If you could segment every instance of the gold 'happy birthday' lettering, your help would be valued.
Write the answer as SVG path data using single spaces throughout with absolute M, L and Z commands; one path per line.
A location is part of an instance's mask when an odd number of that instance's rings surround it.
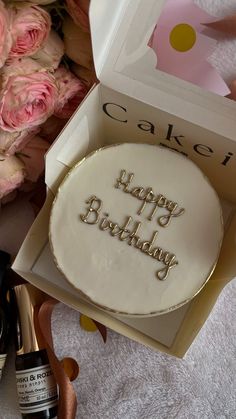
M 141 215 L 143 212 L 147 204 L 153 204 L 153 206 L 150 215 L 148 216 L 148 220 L 151 221 L 155 215 L 158 209 L 157 207 L 167 209 L 168 213 L 157 218 L 158 223 L 162 227 L 167 227 L 173 217 L 178 217 L 185 212 L 185 208 L 179 208 L 177 203 L 168 199 L 161 194 L 154 194 L 152 187 L 144 188 L 139 186 L 129 189 L 131 183 L 134 177 L 134 173 L 129 173 L 128 176 L 126 170 L 121 170 L 120 177 L 116 181 L 115 188 L 119 189 L 123 187 L 123 191 L 130 194 L 134 197 L 143 202 L 140 208 L 136 214 Z
M 127 216 L 123 225 L 121 226 L 114 222 L 108 219 L 109 214 L 105 213 L 103 218 L 100 214 L 102 207 L 102 200 L 101 200 L 95 196 L 91 196 L 86 202 L 89 205 L 85 214 L 80 214 L 80 219 L 85 223 L 89 225 L 97 225 L 101 231 L 108 231 L 112 237 L 117 237 L 120 241 L 124 241 L 129 245 L 138 249 L 145 254 L 164 264 L 164 267 L 156 272 L 157 278 L 162 281 L 166 279 L 170 270 L 178 264 L 178 262 L 175 255 L 168 252 L 159 247 L 153 247 L 159 231 L 154 231 L 150 240 L 142 240 L 138 234 L 142 224 L 141 222 L 134 221 L 133 229 L 130 226 L 133 221 L 132 217 Z

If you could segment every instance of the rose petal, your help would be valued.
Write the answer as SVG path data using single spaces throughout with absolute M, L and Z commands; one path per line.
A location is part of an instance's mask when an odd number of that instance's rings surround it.
M 15 4 L 8 8 L 12 16 L 12 33 L 13 43 L 8 57 L 17 57 L 30 56 L 34 54 L 41 48 L 43 44 L 46 40 L 49 34 L 51 26 L 51 19 L 49 13 L 44 10 L 36 5 L 33 5 L 29 3 L 25 3 L 23 8 L 22 5 Z
M 23 148 L 24 148 L 29 141 L 35 136 L 38 131 L 39 133 L 39 128 L 36 127 L 31 130 L 23 130 L 25 131 L 11 133 L 0 129 L 0 153 L 4 154 L 7 156 L 13 155 L 18 152 Z
M 23 183 L 25 175 L 25 166 L 23 162 L 18 158 L 14 156 L 6 157 L 0 156 L 0 199 L 1 199 L 12 192 L 16 189 Z
M 11 25 L 11 21 L 10 16 L 4 5 L 4 4 L 1 0 L 0 3 L 0 68 L 3 66 L 7 58 L 12 45 L 12 37 L 10 31 Z
M 29 58 L 11 61 L 10 64 L 4 67 L 2 77 L 2 90 L 0 96 L 0 128 L 7 131 L 12 132 L 20 131 L 34 127 L 42 124 L 47 118 L 53 114 L 58 95 L 58 89 L 53 75 L 44 69 L 37 63 L 33 60 Z
M 61 66 L 56 71 L 54 74 L 59 90 L 58 102 L 56 104 L 54 113 L 57 117 L 62 118 L 66 118 L 66 119 L 70 118 L 81 102 L 87 93 L 87 89 L 85 85 L 75 76 L 68 70 L 65 67 Z
M 64 53 L 64 44 L 59 35 L 54 31 L 52 29 L 47 40 L 39 51 L 30 58 L 36 60 L 39 64 L 48 69 L 55 70 L 58 66 Z

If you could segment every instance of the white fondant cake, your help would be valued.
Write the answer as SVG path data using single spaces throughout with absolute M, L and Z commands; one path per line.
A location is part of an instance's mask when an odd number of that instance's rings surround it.
M 193 298 L 206 282 L 213 271 L 218 257 L 223 236 L 223 228 L 221 206 L 216 193 L 197 166 L 188 159 L 177 153 L 155 146 L 140 144 L 122 144 L 103 148 L 95 152 L 83 160 L 71 170 L 60 187 L 53 206 L 50 221 L 50 241 L 56 264 L 70 283 L 92 302 L 106 309 L 129 315 L 151 315 L 174 309 Z

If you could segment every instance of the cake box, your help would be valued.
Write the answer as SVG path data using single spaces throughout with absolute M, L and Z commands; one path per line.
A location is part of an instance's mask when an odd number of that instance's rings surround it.
M 234 184 L 236 173 L 236 138 L 235 103 L 194 85 L 157 70 L 155 53 L 148 46 L 148 42 L 162 9 L 164 1 L 151 0 L 147 3 L 141 0 L 98 0 L 92 0 L 90 11 L 91 28 L 96 72 L 100 81 L 99 85 L 94 86 L 49 151 L 46 157 L 46 181 L 48 192 L 45 204 L 30 230 L 13 264 L 13 269 L 28 281 L 43 291 L 121 334 L 153 348 L 178 357 L 183 357 L 209 315 L 220 293 L 226 284 L 236 276 L 236 211 L 236 191 Z M 160 145 L 177 151 L 193 160 L 209 179 L 220 197 L 223 212 L 225 231 L 223 244 L 218 262 L 213 275 L 199 294 L 189 303 L 170 313 L 146 318 L 130 318 L 107 312 L 91 304 L 81 297 L 57 269 L 50 249 L 48 237 L 50 213 L 53 201 L 60 183 L 71 168 L 86 155 L 100 147 L 123 142 L 141 142 Z

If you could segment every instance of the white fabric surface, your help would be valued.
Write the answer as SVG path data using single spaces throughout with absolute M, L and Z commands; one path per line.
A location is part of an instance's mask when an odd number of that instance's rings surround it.
M 109 330 L 107 343 L 104 345 L 99 333 L 89 333 L 82 330 L 79 325 L 79 313 L 61 304 L 55 308 L 53 316 L 53 329 L 55 348 L 58 357 L 72 356 L 80 363 L 80 374 L 74 383 L 78 399 L 77 419 L 221 419 L 236 419 L 236 279 L 225 288 L 207 321 L 182 361 L 147 348 Z M 0 387 L 0 419 L 15 419 L 20 418 L 17 409 L 13 355 L 8 360 Z
M 225 38 L 219 34 L 218 39 L 218 43 L 217 47 L 210 58 L 209 57 L 209 62 L 216 68 L 227 83 L 229 83 L 236 78 L 236 39 Z M 236 4 L 235 0 L 194 0 L 194 4 L 195 3 L 217 18 L 221 18 L 233 13 L 236 13 Z
M 79 327 L 79 313 L 61 304 L 55 308 L 53 316 L 53 329 L 55 348 L 58 357 L 72 356 L 80 363 L 80 374 L 74 384 L 78 399 L 77 419 L 229 419 L 236 419 L 236 279 L 224 289 L 207 321 L 182 361 L 147 348 L 109 330 L 106 346 L 102 341 L 99 333 L 87 333 Z M 0 387 L 0 419 L 20 419 L 17 403 L 14 369 L 14 355 L 12 350 L 8 357 Z M 211 60 L 228 82 L 236 76 L 236 41 L 221 39 Z M 236 0 L 194 0 L 209 12 L 219 17 L 236 11 Z

